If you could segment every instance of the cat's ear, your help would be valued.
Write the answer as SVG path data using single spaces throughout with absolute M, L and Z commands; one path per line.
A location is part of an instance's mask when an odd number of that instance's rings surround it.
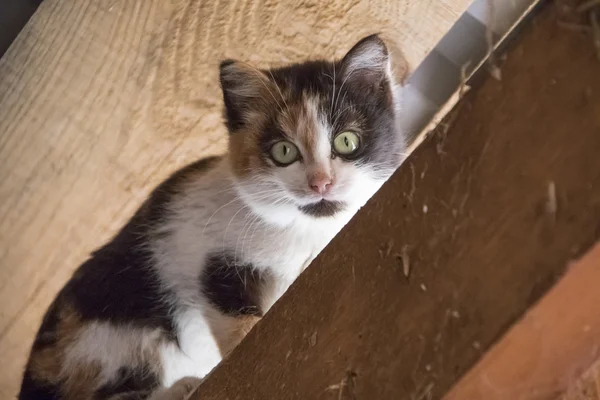
M 390 77 L 390 59 L 388 50 L 382 39 L 376 34 L 365 37 L 359 41 L 344 57 L 341 62 L 342 68 L 343 79 L 347 79 L 348 83 L 353 83 L 361 86 L 365 88 L 374 88 L 378 87 Z
M 225 106 L 225 116 L 230 133 L 239 129 L 250 123 L 253 117 L 266 111 L 268 107 L 269 92 L 270 88 L 273 84 L 263 72 L 243 62 L 232 60 L 226 60 L 220 63 L 220 80 Z

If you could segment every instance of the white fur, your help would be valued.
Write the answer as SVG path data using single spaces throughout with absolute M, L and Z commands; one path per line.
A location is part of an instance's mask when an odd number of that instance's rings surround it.
M 349 71 L 360 70 L 358 69 L 380 70 L 384 68 L 387 64 L 388 59 L 387 55 L 382 47 L 378 45 L 372 45 L 364 44 L 359 50 L 361 51 L 356 51 L 350 59 L 347 66 Z
M 92 363 L 98 363 L 101 367 L 102 376 L 99 383 L 100 385 L 107 382 L 116 375 L 121 367 L 126 367 L 137 364 L 141 360 L 151 361 L 148 356 L 160 345 L 161 333 L 159 329 L 142 329 L 129 326 L 120 326 L 107 322 L 91 322 L 78 335 L 72 346 L 68 347 L 65 356 L 65 361 L 63 365 L 63 372 L 66 378 L 81 365 Z
M 171 342 L 163 343 L 160 349 L 161 362 L 164 370 L 163 379 L 163 386 L 168 387 L 178 380 L 186 376 L 204 377 L 222 359 L 214 336 L 208 323 L 207 315 L 212 311 L 207 308 L 203 309 L 191 308 L 179 312 L 175 317 L 178 334 L 178 345 Z

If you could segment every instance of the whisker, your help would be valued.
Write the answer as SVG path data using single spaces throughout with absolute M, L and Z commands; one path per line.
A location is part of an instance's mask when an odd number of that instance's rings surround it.
M 260 217 L 257 215 L 255 215 L 251 212 L 247 213 L 244 219 L 244 224 L 241 230 L 237 240 L 236 243 L 234 250 L 234 264 L 238 263 L 237 262 L 237 251 L 240 238 L 243 233 L 245 228 L 249 225 L 251 225 L 253 221 Z M 271 197 L 278 195 L 281 191 L 278 190 L 279 193 L 269 193 L 265 196 L 260 196 L 262 197 L 258 200 L 265 200 Z M 242 250 L 240 254 L 243 258 L 243 248 L 242 246 Z M 251 218 L 249 217 L 253 217 L 253 218 L 250 222 L 246 222 Z M 250 227 L 247 228 L 250 229 Z M 243 245 L 243 241 L 242 244 Z
M 223 235 L 222 244 L 222 251 L 224 255 L 225 253 L 225 244 L 227 233 L 231 224 L 237 215 L 242 211 L 247 208 L 248 208 L 248 205 L 243 205 L 232 217 L 227 225 Z M 226 264 L 229 268 L 231 266 L 230 265 L 226 258 L 225 259 Z
M 217 209 L 210 217 L 205 224 L 202 232 L 202 236 L 204 236 L 206 229 L 208 226 L 210 222 L 219 211 L 233 203 L 237 201 L 239 201 L 243 202 L 242 198 L 238 196 L 237 195 L 234 199 L 224 204 L 218 208 Z M 258 192 L 250 196 L 253 200 L 261 200 L 260 198 L 256 199 L 255 199 L 251 197 L 255 195 L 260 196 L 264 194 L 269 194 L 273 193 L 273 194 L 277 193 L 281 191 L 280 189 L 273 189 L 272 191 L 268 191 Z
M 276 205 L 281 203 L 285 204 L 288 203 L 292 203 L 294 202 L 290 199 L 286 197 L 282 197 L 274 203 L 272 204 Z M 257 225 L 256 223 L 256 225 L 252 234 L 250 238 L 251 243 L 252 242 L 258 227 L 262 222 L 262 218 Z M 260 240 L 261 245 L 261 247 L 264 242 L 264 241 L 268 239 L 268 235 L 264 235 L 263 234 L 261 242 Z
M 275 80 L 275 79 L 271 71 L 270 70 L 268 71 L 278 92 L 279 92 L 281 98 L 286 108 L 286 111 L 289 112 L 289 107 L 283 95 L 279 86 Z
M 212 219 L 220 210 L 229 205 L 237 201 L 241 201 L 242 199 L 238 197 L 235 197 L 234 199 L 229 202 L 226 203 L 218 208 L 211 216 L 206 222 L 202 232 L 202 237 L 204 236 L 206 229 L 208 225 Z
M 251 221 L 253 221 L 253 214 L 251 213 L 247 213 L 244 219 L 244 224 L 241 230 L 241 232 L 238 236 L 234 250 L 234 265 L 237 265 L 237 259 L 238 261 L 237 252 L 238 246 L 240 241 L 241 235 L 244 231 L 250 224 L 251 227 Z M 243 258 L 243 248 L 240 254 L 240 258 Z
M 354 67 L 348 74 L 342 82 L 338 91 L 338 98 L 339 100 L 339 95 L 341 92 L 344 86 L 347 81 L 358 67 Z M 336 109 L 337 107 L 338 102 L 337 100 L 334 106 Z
M 249 64 L 245 63 L 255 74 L 259 79 L 259 80 L 271 96 L 282 113 L 283 113 L 283 109 L 280 104 L 275 97 L 272 92 L 264 81 L 265 77 L 263 73 L 254 67 Z
M 247 224 L 248 228 L 247 228 L 242 240 L 242 244 L 240 252 L 240 257 L 243 257 L 245 253 L 244 252 L 245 243 L 248 233 L 252 227 L 254 223 L 260 219 L 260 216 L 257 214 L 252 216 L 254 217 L 251 219 L 249 224 Z M 241 237 L 241 235 L 240 235 L 236 244 L 236 254 L 237 252 L 237 244 L 238 244 Z
M 246 209 L 250 206 L 245 203 L 232 217 L 227 225 L 223 235 L 222 244 L 222 251 L 225 255 L 225 248 L 226 248 L 225 244 L 228 231 L 233 221 L 239 213 Z M 236 262 L 237 252 L 237 240 L 236 245 L 234 249 L 234 266 L 239 277 L 242 279 L 237 270 Z M 282 196 L 275 202 L 272 204 L 276 204 L 282 199 L 287 199 Z M 232 267 L 231 266 L 225 257 L 225 262 L 228 267 Z M 265 198 L 275 195 L 273 194 L 269 194 Z M 243 232 L 244 227 L 241 231 Z M 239 236 L 238 239 L 239 242 Z
M 332 64 L 333 68 L 333 72 L 332 85 L 333 83 L 332 92 L 332 97 L 330 109 L 330 113 L 329 114 L 331 119 L 331 113 L 333 112 L 334 108 L 333 106 L 335 97 L 335 93 L 336 77 L 335 63 Z

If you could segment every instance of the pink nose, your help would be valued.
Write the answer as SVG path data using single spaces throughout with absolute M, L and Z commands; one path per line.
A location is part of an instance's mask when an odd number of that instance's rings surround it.
M 318 194 L 322 195 L 327 193 L 330 189 L 332 185 L 332 181 L 330 177 L 323 175 L 316 175 L 309 180 L 309 185 L 312 191 Z

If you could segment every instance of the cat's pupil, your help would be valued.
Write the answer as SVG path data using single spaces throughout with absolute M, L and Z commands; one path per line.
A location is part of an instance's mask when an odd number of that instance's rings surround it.
M 283 149 L 283 154 L 284 156 L 288 154 L 289 150 L 288 146 L 285 146 L 284 144 Z
M 344 139 L 344 143 L 348 148 L 349 146 L 349 141 L 347 136 L 345 136 Z

